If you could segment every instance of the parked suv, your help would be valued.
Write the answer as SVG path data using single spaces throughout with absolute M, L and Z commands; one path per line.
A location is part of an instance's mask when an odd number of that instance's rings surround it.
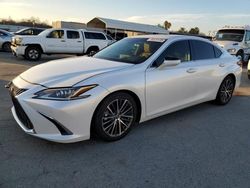
M 14 33 L 16 35 L 37 35 L 41 33 L 41 32 L 45 30 L 46 29 L 40 28 L 26 28 L 22 29 Z
M 250 52 L 250 26 L 245 26 L 243 27 L 226 27 L 222 29 L 218 30 L 214 42 L 216 43 L 223 48 L 224 48 L 232 55 L 241 56 L 242 60 L 246 62 L 248 61 Z
M 11 48 L 14 55 L 17 56 L 24 56 L 26 59 L 34 61 L 39 60 L 42 54 L 75 54 L 80 55 L 89 54 L 93 54 L 114 42 L 114 40 L 101 32 L 84 30 L 64 29 L 47 29 L 41 33 L 37 36 L 16 36 L 12 38 L 12 44 Z
M 11 51 L 11 46 L 10 48 L 11 44 L 11 39 L 13 35 L 10 33 L 4 30 L 1 30 L 0 28 L 0 49 L 7 52 Z

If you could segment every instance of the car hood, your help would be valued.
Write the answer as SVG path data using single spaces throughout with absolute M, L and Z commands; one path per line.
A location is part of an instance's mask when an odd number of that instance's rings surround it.
M 221 47 L 226 49 L 230 48 L 234 46 L 238 46 L 239 44 L 239 42 L 231 41 L 214 41 L 214 43 L 215 43 Z
M 22 79 L 33 84 L 37 84 L 42 85 L 48 87 L 69 87 L 74 85 L 79 82 L 96 75 L 108 72 L 118 70 L 132 66 L 134 64 L 123 63 L 106 60 L 88 57 L 82 57 L 78 58 L 69 58 L 58 60 L 48 62 L 31 68 L 20 75 Z
M 22 43 L 28 42 L 33 43 L 43 40 L 42 39 L 40 36 L 32 35 L 16 35 L 12 37 L 15 39 L 19 38 L 22 39 Z

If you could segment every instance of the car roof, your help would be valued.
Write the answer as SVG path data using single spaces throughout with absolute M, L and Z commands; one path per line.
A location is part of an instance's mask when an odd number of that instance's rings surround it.
M 210 41 L 207 39 L 205 39 L 201 37 L 195 36 L 182 35 L 166 34 L 156 34 L 152 35 L 144 35 L 134 36 L 130 38 L 144 38 L 159 39 L 180 39 L 193 40 L 191 39 L 195 40 Z

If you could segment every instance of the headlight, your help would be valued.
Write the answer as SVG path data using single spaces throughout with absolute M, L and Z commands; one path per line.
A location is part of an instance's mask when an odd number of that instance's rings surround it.
M 230 53 L 235 53 L 236 51 L 236 49 L 234 48 L 226 50 Z
M 82 95 L 86 92 L 96 87 L 98 85 L 91 85 L 87 86 L 78 87 L 64 88 L 56 88 L 46 89 L 38 92 L 34 94 L 36 96 L 32 97 L 38 99 L 57 100 L 61 100 L 63 101 L 68 100 L 72 100 L 86 98 L 90 96 L 91 95 Z

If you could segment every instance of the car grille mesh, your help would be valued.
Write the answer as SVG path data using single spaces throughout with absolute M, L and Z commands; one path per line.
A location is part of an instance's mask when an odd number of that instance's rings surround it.
M 18 101 L 19 100 L 15 97 L 18 95 L 19 95 L 24 92 L 28 90 L 26 89 L 20 89 L 17 87 L 12 83 L 11 83 L 9 87 L 9 89 L 11 97 L 16 113 L 16 114 L 18 118 L 27 129 L 33 129 L 33 125 L 28 117 L 22 107 Z

